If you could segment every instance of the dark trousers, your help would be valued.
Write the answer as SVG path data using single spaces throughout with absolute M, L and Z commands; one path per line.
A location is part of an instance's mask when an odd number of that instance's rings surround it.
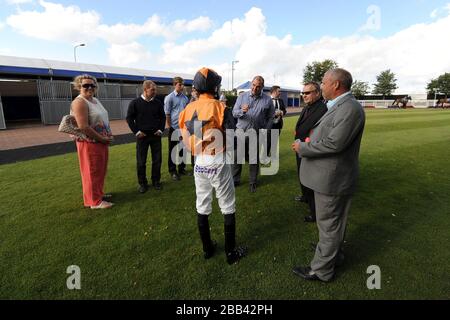
M 316 211 L 315 200 L 314 191 L 311 189 L 303 185 L 300 180 L 300 174 L 301 158 L 297 155 L 296 154 L 297 166 L 297 171 L 299 179 L 300 186 L 302 191 L 302 193 L 306 200 L 310 210 L 310 214 L 314 217 L 316 216 Z
M 271 133 L 269 129 L 267 139 L 267 156 L 271 155 L 271 144 L 272 146 L 271 139 Z M 277 126 L 275 126 L 271 129 L 274 130 L 278 130 L 279 132 L 279 139 L 281 138 L 281 131 L 282 129 Z M 275 151 L 279 143 L 279 140 L 277 141 L 275 141 L 274 145 L 275 149 Z
M 172 152 L 174 148 L 178 145 L 180 141 L 179 140 L 175 141 L 171 141 L 172 134 L 175 130 L 172 128 L 170 128 L 169 133 L 168 141 L 169 149 L 168 160 L 168 164 L 169 172 L 172 174 L 177 173 L 177 168 L 176 164 L 172 161 Z M 182 163 L 178 165 L 178 173 L 184 171 L 186 166 L 184 162 L 182 162 Z M 183 150 L 181 147 L 179 153 L 180 158 L 184 157 L 183 156 Z
M 258 135 L 257 144 L 257 153 L 256 158 L 253 158 L 253 160 L 256 160 L 257 164 L 249 164 L 249 184 L 256 184 L 259 171 L 260 160 L 259 157 L 259 137 Z M 237 143 L 236 140 L 235 161 L 232 167 L 233 179 L 235 183 L 240 183 L 242 170 L 242 164 L 238 164 Z M 245 139 L 245 160 L 249 162 L 252 160 L 249 154 L 249 139 L 247 136 Z
M 136 150 L 137 165 L 137 169 L 138 183 L 141 185 L 147 185 L 148 183 L 146 175 L 146 165 L 149 147 L 151 148 L 152 162 L 152 182 L 159 182 L 161 178 L 162 151 L 161 137 L 147 135 L 147 136 L 141 139 L 137 139 Z

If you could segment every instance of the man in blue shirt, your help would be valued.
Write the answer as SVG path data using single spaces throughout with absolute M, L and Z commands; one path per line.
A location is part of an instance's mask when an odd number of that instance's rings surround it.
M 185 167 L 186 167 L 184 162 L 178 165 L 178 172 L 176 164 L 172 161 L 172 151 L 177 146 L 180 140 L 172 141 L 172 135 L 174 131 L 179 129 L 179 125 L 178 122 L 179 118 L 179 114 L 184 110 L 189 101 L 188 97 L 183 93 L 184 87 L 184 80 L 180 77 L 176 77 L 173 79 L 174 91 L 165 98 L 164 109 L 166 116 L 166 128 L 169 128 L 169 141 L 168 168 L 173 180 L 176 181 L 180 180 L 180 175 L 186 175 Z M 183 158 L 183 153 L 180 149 L 179 155 Z
M 233 116 L 238 120 L 237 125 L 237 129 L 241 129 L 246 133 L 251 130 L 255 130 L 257 137 L 259 137 L 259 130 L 264 129 L 270 130 L 272 127 L 275 114 L 275 108 L 270 97 L 263 93 L 264 83 L 264 78 L 260 76 L 256 76 L 252 82 L 252 89 L 249 91 L 244 93 L 239 96 L 233 109 Z M 245 137 L 245 153 L 250 162 L 250 192 L 256 192 L 257 182 L 257 177 L 259 169 L 259 141 L 257 142 L 258 146 L 255 146 L 258 154 L 254 155 L 249 154 L 250 145 L 249 144 L 250 141 L 248 136 Z M 233 167 L 233 174 L 235 186 L 240 185 L 240 181 L 242 169 L 242 164 L 240 164 L 236 161 Z

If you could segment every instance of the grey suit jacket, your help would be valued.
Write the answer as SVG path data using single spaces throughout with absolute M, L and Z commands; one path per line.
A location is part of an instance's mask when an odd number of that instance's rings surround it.
M 304 185 L 315 191 L 330 195 L 349 195 L 355 193 L 359 172 L 359 156 L 360 146 L 365 124 L 365 113 L 363 108 L 357 100 L 351 95 L 345 97 L 327 112 L 318 122 L 313 129 L 310 143 L 301 142 L 299 154 L 302 158 L 300 173 L 300 179 Z

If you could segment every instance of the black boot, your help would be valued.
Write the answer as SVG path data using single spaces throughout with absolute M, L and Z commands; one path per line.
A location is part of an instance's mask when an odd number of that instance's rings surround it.
M 225 215 L 224 229 L 225 233 L 225 251 L 227 259 L 227 263 L 231 265 L 237 262 L 247 254 L 247 248 L 243 247 L 236 247 L 235 236 L 236 225 L 235 218 L 235 213 L 230 215 Z
M 198 227 L 203 247 L 204 255 L 204 259 L 208 259 L 212 258 L 215 252 L 217 244 L 211 240 L 209 222 L 208 218 L 210 218 L 206 215 L 202 215 L 198 214 Z

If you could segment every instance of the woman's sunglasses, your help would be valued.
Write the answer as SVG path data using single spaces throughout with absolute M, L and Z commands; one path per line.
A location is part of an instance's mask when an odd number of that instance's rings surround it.
M 89 88 L 95 89 L 97 86 L 94 84 L 83 84 L 82 87 L 86 89 L 91 89 Z

